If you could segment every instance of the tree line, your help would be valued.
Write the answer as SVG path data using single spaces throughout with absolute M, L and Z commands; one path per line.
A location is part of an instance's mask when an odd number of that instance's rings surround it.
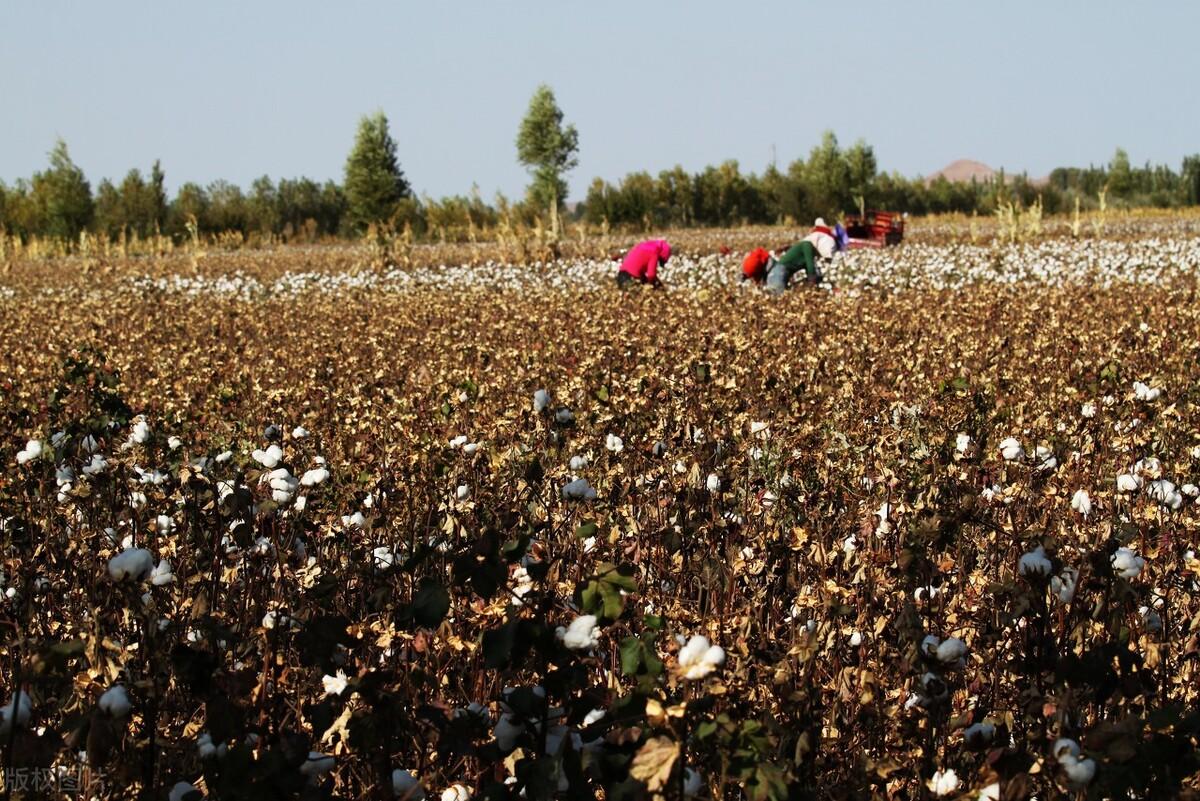
M 61 140 L 51 149 L 47 168 L 9 186 L 0 180 L 0 232 L 26 239 L 36 237 L 76 240 L 83 231 L 106 238 L 166 236 L 177 238 L 233 232 L 302 241 L 355 236 L 380 223 L 419 237 L 463 238 L 502 225 L 546 223 L 553 232 L 561 229 L 560 215 L 599 227 L 648 228 L 804 222 L 821 215 L 832 219 L 871 207 L 919 213 L 990 213 L 1004 202 L 1027 206 L 1039 201 L 1047 214 L 1098 205 L 1171 207 L 1200 204 L 1200 154 L 1185 158 L 1178 172 L 1164 165 L 1133 166 L 1120 148 L 1106 166 L 1056 168 L 1044 182 L 1002 174 L 988 181 L 951 182 L 942 177 L 929 181 L 880 171 L 872 147 L 861 140 L 844 149 L 831 131 L 808 154 L 781 169 L 773 163 L 761 173 L 744 173 L 734 160 L 691 173 L 679 166 L 658 173 L 634 172 L 613 183 L 596 177 L 582 201 L 567 209 L 565 175 L 578 164 L 579 134 L 566 122 L 550 87 L 536 89 L 515 140 L 518 161 L 528 169 L 532 178 L 524 199 L 512 201 L 500 194 L 488 204 L 474 188 L 470 194 L 442 198 L 416 197 L 400 166 L 397 148 L 383 112 L 362 117 L 340 182 L 259 177 L 246 190 L 222 179 L 205 186 L 188 182 L 168 198 L 163 168 L 156 160 L 145 175 L 135 167 L 118 184 L 104 178 L 94 189 Z

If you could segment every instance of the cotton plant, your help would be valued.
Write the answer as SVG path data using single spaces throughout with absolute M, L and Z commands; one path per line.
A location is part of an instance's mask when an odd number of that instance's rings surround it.
M 697 680 L 705 678 L 723 665 L 726 657 L 725 651 L 721 646 L 713 644 L 704 635 L 693 635 L 682 647 L 677 656 L 677 672 L 684 680 Z
M 576 618 L 566 627 L 558 627 L 556 634 L 558 639 L 567 649 L 575 651 L 593 651 L 599 644 L 599 637 L 600 631 L 596 615 L 581 615 Z

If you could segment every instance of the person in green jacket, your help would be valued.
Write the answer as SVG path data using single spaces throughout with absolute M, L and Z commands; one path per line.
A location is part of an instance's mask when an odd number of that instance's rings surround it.
M 776 293 L 783 292 L 789 286 L 792 276 L 803 267 L 807 282 L 814 285 L 823 282 L 823 277 L 818 266 L 820 260 L 831 260 L 835 252 L 842 250 L 838 235 L 838 230 L 829 228 L 822 218 L 818 218 L 811 233 L 790 248 L 780 258 L 769 260 L 765 282 L 767 290 Z

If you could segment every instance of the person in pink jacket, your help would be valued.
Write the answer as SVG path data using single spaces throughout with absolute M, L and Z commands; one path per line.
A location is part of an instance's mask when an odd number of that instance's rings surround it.
M 634 281 L 645 284 L 649 284 L 657 288 L 662 285 L 658 275 L 658 269 L 670 259 L 671 247 L 665 239 L 643 241 L 636 245 L 626 254 L 617 276 L 618 287 L 625 288 Z

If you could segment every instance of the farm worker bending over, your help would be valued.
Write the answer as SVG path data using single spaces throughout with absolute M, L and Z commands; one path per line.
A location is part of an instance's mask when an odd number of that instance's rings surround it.
M 617 277 L 618 286 L 624 288 L 634 281 L 645 284 L 649 284 L 657 288 L 661 286 L 658 274 L 659 268 L 667 263 L 671 255 L 671 247 L 665 239 L 643 241 L 635 246 L 626 254 Z
M 818 267 L 818 260 L 830 260 L 839 247 L 834 230 L 828 227 L 823 219 L 818 218 L 812 232 L 777 259 L 773 259 L 767 268 L 766 281 L 767 289 L 772 292 L 781 292 L 787 289 L 794 274 L 803 268 L 806 274 L 806 281 L 811 284 L 818 284 L 824 279 Z
M 762 284 L 765 279 L 769 265 L 772 261 L 769 251 L 761 247 L 753 250 L 744 259 L 742 267 L 742 280 L 751 280 L 757 284 Z

